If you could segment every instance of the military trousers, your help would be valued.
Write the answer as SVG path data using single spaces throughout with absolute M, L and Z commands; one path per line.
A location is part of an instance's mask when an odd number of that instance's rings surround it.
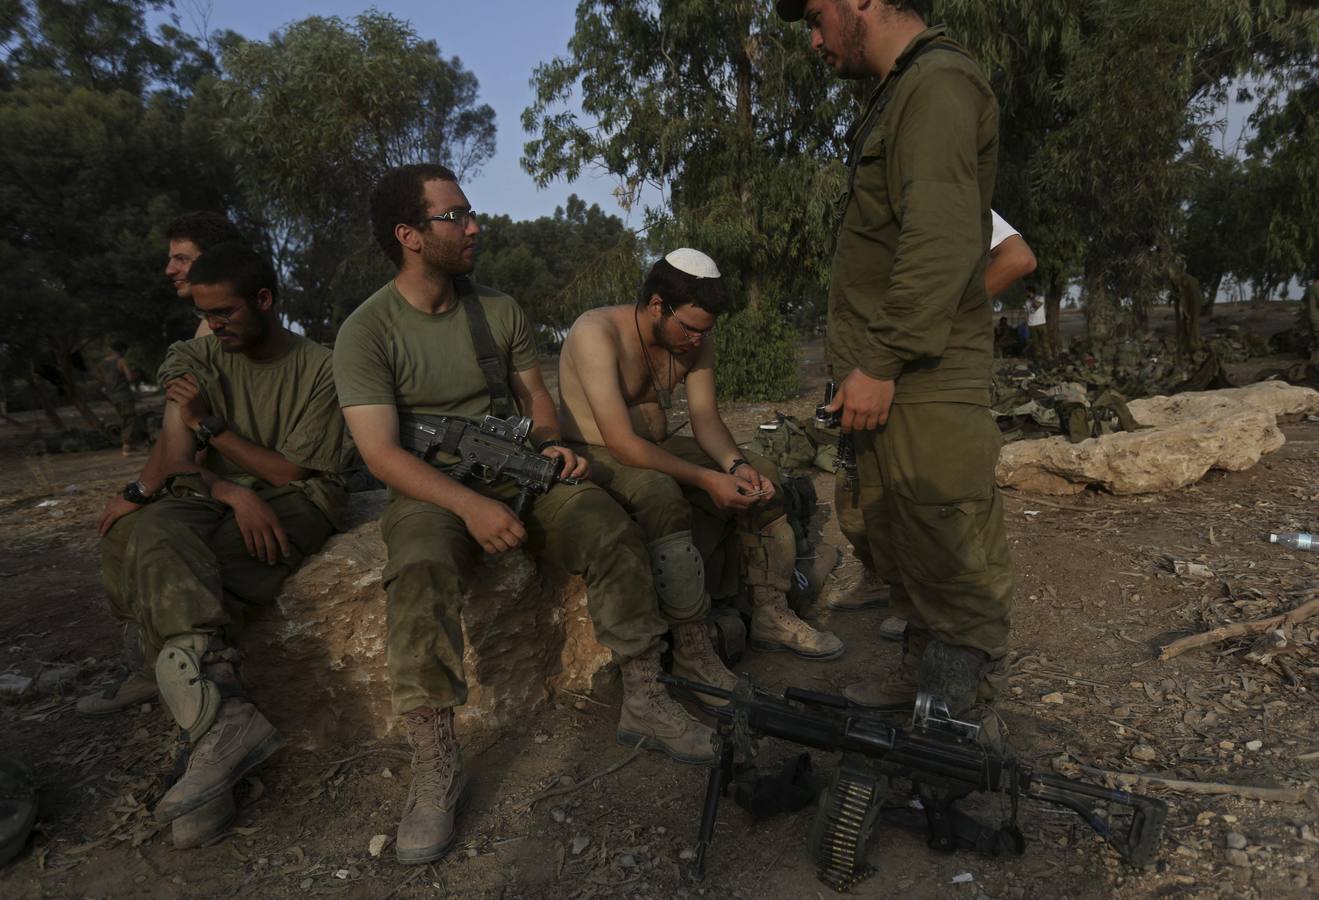
M 735 595 L 742 585 L 769 585 L 785 592 L 790 589 L 795 559 L 795 539 L 785 517 L 782 478 L 776 465 L 758 454 L 742 452 L 743 458 L 774 485 L 775 497 L 744 512 L 719 509 L 703 489 L 681 484 L 662 472 L 620 464 L 605 447 L 576 444 L 572 447 L 591 462 L 591 479 L 605 488 L 638 523 L 648 543 L 675 532 L 692 531 L 694 544 L 707 565 L 707 584 L 710 593 L 719 598 Z M 671 436 L 657 445 L 680 459 L 714 471 L 723 471 L 692 437 Z M 709 610 L 705 602 L 701 611 L 688 620 L 700 620 Z
M 216 634 L 231 644 L 255 614 L 274 600 L 285 579 L 307 556 L 319 550 L 334 529 L 329 519 L 301 490 L 293 486 L 262 488 L 256 492 L 274 509 L 288 537 L 291 553 L 272 564 L 262 563 L 249 554 L 231 508 L 208 496 L 196 476 L 174 476 L 168 481 L 165 496 L 118 520 L 100 542 L 103 583 L 113 618 L 140 625 L 144 636 L 144 663 L 149 670 L 167 638 L 190 633 Z
M 894 403 L 887 424 L 879 430 L 854 434 L 860 486 L 856 500 L 864 519 L 868 549 L 878 574 L 891 586 L 891 611 L 945 643 L 980 649 L 996 660 L 1007 654 L 1014 576 L 1003 517 L 1003 505 L 994 472 L 1002 439 L 988 409 L 963 402 Z
M 464 643 L 461 615 L 467 580 L 482 552 L 456 513 L 430 503 L 398 495 L 393 497 L 380 525 L 389 555 L 383 578 L 387 596 L 387 649 L 393 712 L 399 716 L 421 706 L 447 708 L 463 704 L 468 696 L 463 664 Z M 586 580 L 589 609 L 597 639 L 621 659 L 631 659 L 662 647 L 661 636 L 669 629 L 658 613 L 648 554 L 639 529 L 600 486 L 587 482 L 576 485 L 559 483 L 535 499 L 523 521 L 528 535 L 524 550 Z M 517 492 L 511 483 L 495 485 L 468 484 L 479 493 L 511 504 Z

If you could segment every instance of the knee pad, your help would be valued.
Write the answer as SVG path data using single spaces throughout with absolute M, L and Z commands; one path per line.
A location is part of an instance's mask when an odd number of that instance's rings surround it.
M 168 639 L 156 659 L 155 670 L 162 701 L 193 743 L 208 730 L 217 717 L 222 700 L 222 696 L 219 686 L 205 675 L 204 666 L 208 662 L 236 655 L 219 647 L 212 647 L 213 637 L 205 634 L 185 634 Z
M 786 593 L 794 586 L 792 575 L 796 559 L 796 539 L 785 514 L 776 519 L 760 530 L 748 529 L 740 531 L 744 578 L 745 584 L 752 587 L 767 586 Z
M 651 542 L 647 545 L 655 588 L 662 614 L 677 621 L 684 621 L 691 618 L 702 605 L 705 589 L 705 582 L 703 560 L 692 542 L 692 535 L 689 530 L 671 534 Z

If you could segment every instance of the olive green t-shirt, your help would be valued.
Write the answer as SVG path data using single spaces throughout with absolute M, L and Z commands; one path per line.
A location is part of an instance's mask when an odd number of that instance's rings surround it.
M 479 422 L 491 411 L 492 405 L 484 375 L 478 365 L 465 308 L 457 301 L 443 312 L 428 314 L 408 304 L 391 281 L 366 300 L 342 325 L 335 342 L 334 367 L 340 406 L 393 405 L 402 413 L 454 416 Z M 496 351 L 507 361 L 509 373 L 525 371 L 539 365 L 531 324 L 513 298 L 489 288 L 473 284 L 488 321 Z
M 252 443 L 275 452 L 313 473 L 308 479 L 293 483 L 335 524 L 348 495 L 342 474 L 353 449 L 336 398 L 331 351 L 315 342 L 294 334 L 288 352 L 273 360 L 256 362 L 238 353 L 225 352 L 216 337 L 209 335 L 172 344 L 156 377 L 161 384 L 186 374 L 194 375 L 214 415 L 224 417 L 230 430 Z M 208 451 L 205 466 L 219 476 L 249 488 L 265 484 L 261 480 L 232 464 L 213 447 Z

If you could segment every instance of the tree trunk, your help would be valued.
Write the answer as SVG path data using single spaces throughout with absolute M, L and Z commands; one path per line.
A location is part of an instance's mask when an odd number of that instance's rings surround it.
M 1087 327 L 1087 338 L 1093 343 L 1101 343 L 1110 339 L 1115 329 L 1117 313 L 1105 282 L 1105 273 L 1100 269 L 1087 264 L 1084 282 L 1084 292 L 1082 301 Z
M 1213 318 L 1217 296 L 1224 276 L 1220 273 L 1213 276 L 1208 282 L 1208 289 L 1205 294 L 1204 301 L 1201 311 L 1201 316 L 1209 320 Z
M 69 401 L 80 414 L 86 427 L 93 430 L 99 430 L 102 424 L 82 396 L 76 377 L 73 361 L 73 354 L 65 350 L 55 351 L 55 356 L 58 368 L 64 381 Z
M 27 384 L 34 395 L 40 403 L 48 421 L 56 431 L 65 431 L 65 426 L 47 392 L 40 385 L 33 369 L 29 368 L 26 377 Z
M 1045 296 L 1046 326 L 1046 341 L 1050 358 L 1056 358 L 1062 353 L 1063 343 L 1061 337 L 1061 304 L 1064 293 L 1064 285 L 1061 279 L 1056 277 L 1050 279 L 1047 284 Z

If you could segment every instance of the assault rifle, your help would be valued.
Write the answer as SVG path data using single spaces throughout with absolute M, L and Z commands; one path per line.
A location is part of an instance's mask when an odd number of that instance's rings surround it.
M 834 468 L 843 481 L 843 486 L 846 491 L 855 491 L 858 485 L 858 472 L 853 439 L 850 432 L 844 433 L 840 431 L 837 441 Z M 838 384 L 831 380 L 826 383 L 823 403 L 817 405 L 814 418 L 817 427 L 827 429 L 841 429 L 841 416 L 839 411 L 831 411 L 826 408 L 836 399 Z
M 438 452 L 457 457 L 457 462 L 442 469 L 459 483 L 474 478 L 489 485 L 508 478 L 516 483 L 519 493 L 511 508 L 520 519 L 524 517 L 536 495 L 546 493 L 556 481 L 577 484 L 579 479 L 561 476 L 562 458 L 544 456 L 527 446 L 526 439 L 532 425 L 530 417 L 509 416 L 506 420 L 487 415 L 481 425 L 456 418 L 422 415 L 407 415 L 400 418 L 400 442 L 403 448 L 429 462 Z
M 822 750 L 843 753 L 842 765 L 821 794 L 811 843 L 821 880 L 840 891 L 873 872 L 865 864 L 866 846 L 877 820 L 908 825 L 910 809 L 883 810 L 879 801 L 883 781 L 897 779 L 909 781 L 923 811 L 929 847 L 950 851 L 963 847 L 993 854 L 1022 853 L 1025 840 L 1016 824 L 1018 802 L 1023 796 L 1071 808 L 1129 864 L 1140 868 L 1153 861 L 1168 808 L 1162 801 L 1040 772 L 1008 755 L 998 755 L 977 743 L 978 725 L 953 719 L 944 704 L 926 694 L 919 695 L 910 729 L 895 725 L 881 714 L 853 705 L 845 697 L 789 687 L 782 696 L 758 688 L 744 675 L 732 692 L 661 673 L 658 680 L 687 692 L 725 699 L 729 703 L 717 709 L 720 759 L 710 773 L 699 834 L 695 873 L 702 878 L 720 798 L 732 778 L 735 753 L 746 761 L 754 757 L 753 737 L 767 736 Z M 1002 795 L 1012 810 L 1005 824 L 997 828 L 987 827 L 953 806 L 954 802 L 977 790 Z M 1108 805 L 1130 818 L 1125 827 L 1108 820 Z

